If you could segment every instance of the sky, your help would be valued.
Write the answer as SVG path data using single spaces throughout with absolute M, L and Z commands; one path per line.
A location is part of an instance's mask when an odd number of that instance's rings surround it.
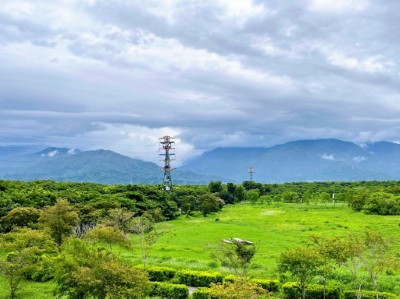
M 0 145 L 29 144 L 75 148 L 86 150 L 103 148 L 136 158 L 158 162 L 158 138 L 167 135 L 175 137 L 177 166 L 192 157 L 217 147 L 266 147 L 294 140 L 325 138 L 335 138 L 360 144 L 384 140 L 398 142 L 400 130 L 400 30 L 399 21 L 400 1 L 387 0 L 129 0 L 0 0 Z

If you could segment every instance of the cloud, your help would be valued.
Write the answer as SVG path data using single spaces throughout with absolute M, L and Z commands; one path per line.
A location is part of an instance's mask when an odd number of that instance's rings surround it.
M 329 155 L 325 153 L 322 155 L 321 154 L 321 158 L 325 160 L 332 161 L 336 161 L 336 159 L 333 154 L 329 154 Z
M 357 156 L 352 159 L 352 160 L 359 163 L 360 162 L 367 160 L 368 159 L 363 156 Z
M 364 0 L 311 0 L 309 4 L 309 9 L 313 11 L 319 12 L 330 13 L 346 13 L 359 12 L 365 10 L 368 6 L 368 1 Z
M 4 143 L 32 143 L 81 148 L 108 148 L 142 159 L 157 161 L 157 138 L 167 134 L 177 136 L 177 165 L 187 158 L 216 146 L 268 146 L 296 139 L 337 138 L 360 143 L 383 140 L 396 141 L 400 132 L 398 121 L 400 89 L 398 84 L 399 68 L 398 62 L 399 44 L 396 31 L 398 3 L 385 0 L 379 4 L 370 1 L 330 0 L 297 2 L 251 0 L 239 1 L 217 0 L 116 1 L 94 0 L 36 1 L 4 0 L 0 9 L 0 120 Z

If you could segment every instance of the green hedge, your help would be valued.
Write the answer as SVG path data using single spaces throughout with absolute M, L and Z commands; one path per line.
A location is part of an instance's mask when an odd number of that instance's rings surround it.
M 176 270 L 172 268 L 167 267 L 151 266 L 147 266 L 145 270 L 148 274 L 149 280 L 152 281 L 164 282 L 173 279 L 176 273 Z
M 282 286 L 282 290 L 284 294 L 284 297 L 288 299 L 301 298 L 302 294 L 301 295 L 301 290 L 297 282 L 287 282 Z M 311 284 L 307 286 L 306 293 L 306 298 L 313 299 L 322 299 L 324 298 L 323 294 L 324 286 L 320 285 Z M 326 294 L 325 299 L 340 299 L 340 289 L 337 287 L 326 286 Z
M 178 283 L 196 287 L 209 287 L 211 283 L 222 283 L 223 279 L 223 277 L 220 273 L 216 272 L 208 271 L 203 271 L 183 270 L 179 270 L 181 271 L 177 271 L 175 276 L 174 281 Z
M 192 293 L 192 299 L 208 299 L 210 295 L 210 289 L 208 288 L 201 287 L 197 289 Z
M 378 292 L 379 298 L 382 299 L 397 299 L 400 298 L 396 295 L 391 293 L 383 292 Z M 376 293 L 373 291 L 362 291 L 362 295 L 361 299 L 375 299 L 376 297 Z M 346 299 L 356 299 L 355 291 L 345 291 L 344 294 L 343 298 Z
M 150 296 L 154 297 L 158 297 L 166 299 L 187 299 L 189 296 L 189 290 L 185 285 L 179 284 L 175 284 L 160 282 L 152 282 L 152 289 L 150 295 Z
M 263 288 L 264 289 L 270 292 L 275 292 L 279 290 L 279 288 L 280 284 L 278 280 L 257 279 L 251 279 L 251 281 L 257 284 Z M 234 275 L 231 274 L 224 277 L 224 282 L 228 282 L 233 283 L 236 281 L 237 277 Z
M 264 289 L 270 292 L 274 292 L 278 291 L 279 287 L 280 284 L 278 280 L 274 280 L 258 279 L 252 279 L 251 281 L 262 287 Z

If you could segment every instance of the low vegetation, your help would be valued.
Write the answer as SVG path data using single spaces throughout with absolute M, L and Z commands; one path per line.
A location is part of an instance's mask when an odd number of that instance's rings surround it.
M 207 186 L 176 186 L 171 193 L 163 192 L 160 186 L 128 185 L 104 185 L 81 183 L 0 181 L 0 290 L 0 298 L 50 298 L 56 296 L 69 298 L 189 298 L 188 286 L 199 288 L 190 296 L 199 298 L 394 298 L 400 294 L 399 250 L 400 246 L 400 222 L 399 209 L 400 187 L 399 182 L 346 182 L 271 184 L 261 184 L 249 181 L 239 185 L 212 182 Z

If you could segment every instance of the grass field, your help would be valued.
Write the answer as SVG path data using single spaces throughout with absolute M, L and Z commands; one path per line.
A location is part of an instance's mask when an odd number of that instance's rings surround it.
M 346 236 L 351 233 L 362 232 L 366 230 L 373 230 L 381 233 L 392 241 L 392 250 L 400 253 L 400 216 L 388 216 L 366 215 L 362 213 L 353 211 L 345 205 L 312 205 L 278 204 L 264 205 L 239 204 L 231 206 L 225 206 L 221 212 L 206 217 L 200 216 L 187 218 L 183 217 L 173 221 L 159 224 L 166 228 L 167 232 L 162 236 L 154 246 L 149 259 L 149 264 L 170 266 L 176 268 L 209 269 L 221 271 L 217 264 L 210 256 L 210 247 L 225 238 L 237 237 L 255 242 L 258 248 L 250 274 L 255 277 L 266 278 L 277 278 L 276 269 L 277 258 L 283 250 L 310 242 L 310 235 L 316 235 L 324 237 L 335 236 Z M 52 298 L 53 283 L 40 283 L 24 282 L 21 289 L 18 293 L 18 298 Z M 135 264 L 141 264 L 139 248 L 128 250 L 116 248 L 113 251 L 130 260 Z M 8 292 L 8 286 L 4 278 L 0 276 L 0 299 L 7 298 Z M 134 244 L 137 240 L 133 237 Z
M 359 212 L 355 212 L 343 205 L 309 205 L 287 204 L 264 205 L 238 204 L 231 206 L 227 206 L 219 213 L 205 217 L 200 216 L 192 218 L 183 217 L 161 225 L 168 226 L 168 232 L 156 244 L 149 260 L 149 264 L 166 265 L 182 268 L 210 269 L 217 266 L 210 256 L 210 246 L 219 242 L 223 239 L 235 237 L 252 241 L 256 243 L 258 249 L 253 264 L 253 276 L 275 276 L 276 261 L 282 250 L 310 242 L 310 235 L 326 236 L 346 236 L 351 233 L 362 232 L 366 230 L 372 230 L 380 232 L 392 241 L 392 250 L 400 252 L 400 216 L 389 216 L 367 215 Z M 128 252 L 123 253 L 140 263 L 140 259 L 135 258 Z

